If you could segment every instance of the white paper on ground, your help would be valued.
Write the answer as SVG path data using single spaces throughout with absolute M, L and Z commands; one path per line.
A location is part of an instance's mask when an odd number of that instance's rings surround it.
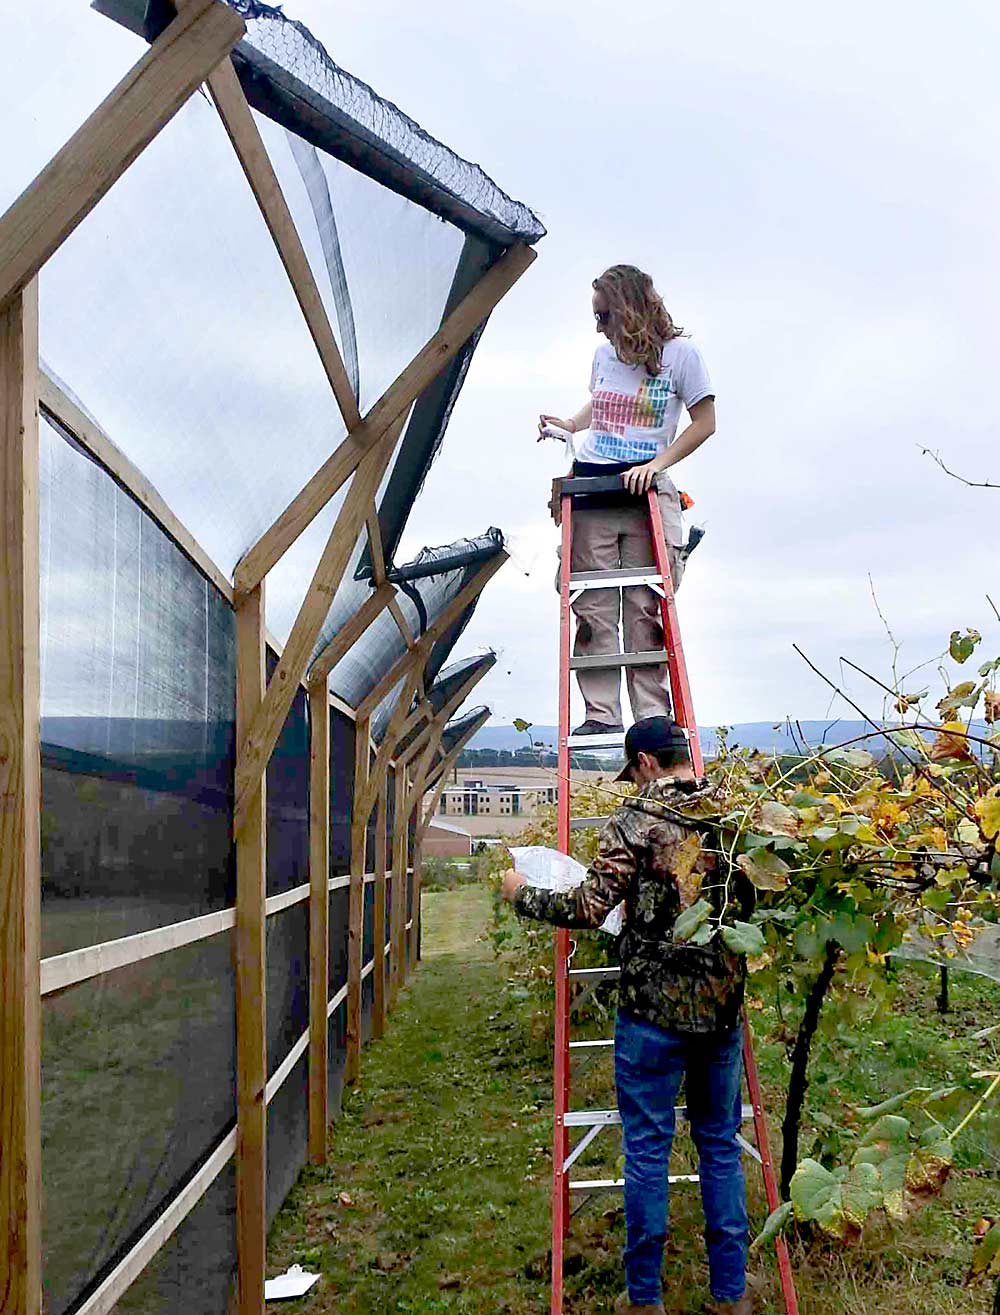
M 265 1301 L 294 1298 L 304 1295 L 319 1279 L 321 1275 L 305 1272 L 300 1265 L 293 1265 L 283 1274 L 265 1282 Z
M 570 856 L 544 846 L 510 847 L 516 870 L 526 877 L 531 885 L 555 891 L 567 891 L 581 884 L 587 873 L 586 867 Z M 624 905 L 619 903 L 609 914 L 599 929 L 617 937 L 621 933 Z

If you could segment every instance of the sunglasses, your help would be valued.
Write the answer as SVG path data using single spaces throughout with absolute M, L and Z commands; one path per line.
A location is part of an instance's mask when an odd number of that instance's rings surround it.
M 609 323 L 611 316 L 611 311 L 594 311 L 594 317 L 596 321 L 600 326 L 605 327 Z

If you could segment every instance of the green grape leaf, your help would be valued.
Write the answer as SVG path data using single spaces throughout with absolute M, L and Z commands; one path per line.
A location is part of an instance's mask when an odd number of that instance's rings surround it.
M 720 933 L 724 944 L 731 951 L 738 954 L 754 956 L 760 954 L 764 948 L 766 943 L 763 934 L 758 926 L 747 922 L 737 921 L 732 925 L 723 925 Z
M 793 1205 L 791 1201 L 785 1201 L 780 1204 L 768 1217 L 761 1231 L 751 1244 L 749 1249 L 750 1255 L 754 1255 L 763 1247 L 775 1241 L 783 1231 L 793 1211 Z
M 981 640 L 981 633 L 968 627 L 964 636 L 957 630 L 950 633 L 949 652 L 955 662 L 962 664 L 970 657 L 976 646 Z
M 688 941 L 697 929 L 703 925 L 711 914 L 711 906 L 707 900 L 699 899 L 696 903 L 681 912 L 674 923 L 673 934 L 675 941 Z

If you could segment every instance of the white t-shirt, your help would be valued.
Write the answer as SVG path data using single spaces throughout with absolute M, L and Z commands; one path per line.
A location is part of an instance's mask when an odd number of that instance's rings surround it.
M 575 457 L 579 462 L 600 464 L 648 462 L 673 442 L 681 412 L 714 393 L 702 355 L 688 338 L 676 337 L 663 346 L 661 374 L 651 377 L 643 366 L 630 366 L 620 361 L 611 342 L 604 341 L 595 352 L 591 378 L 592 424 L 575 446 Z

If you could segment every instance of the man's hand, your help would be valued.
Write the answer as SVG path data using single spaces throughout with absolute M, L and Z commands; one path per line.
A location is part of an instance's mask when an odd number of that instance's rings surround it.
M 513 903 L 516 897 L 517 891 L 523 886 L 527 884 L 526 878 L 514 869 L 510 869 L 502 875 L 501 896 L 506 901 Z

